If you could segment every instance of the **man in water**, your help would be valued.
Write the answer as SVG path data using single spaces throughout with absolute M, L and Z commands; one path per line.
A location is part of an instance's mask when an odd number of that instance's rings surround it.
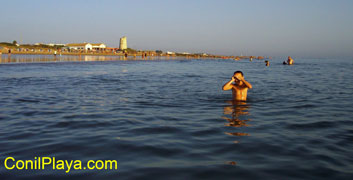
M 294 61 L 289 55 L 288 57 L 287 64 L 289 65 L 293 65 Z
M 236 71 L 232 77 L 230 81 L 225 84 L 222 89 L 225 91 L 231 89 L 232 91 L 233 96 L 233 100 L 240 101 L 246 101 L 247 97 L 247 91 L 252 88 L 252 85 L 244 79 L 243 73 L 240 71 Z

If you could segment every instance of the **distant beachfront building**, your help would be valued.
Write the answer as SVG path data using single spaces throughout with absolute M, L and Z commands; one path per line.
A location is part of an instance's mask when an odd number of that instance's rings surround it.
M 208 56 L 208 54 L 204 53 L 196 53 L 196 55 L 203 56 Z
M 106 45 L 102 43 L 92 44 L 94 43 L 74 43 L 72 44 L 66 44 L 66 47 L 71 50 L 83 50 L 87 51 L 96 50 L 104 50 L 106 49 Z
M 120 50 L 124 50 L 127 49 L 127 40 L 125 36 L 121 38 L 120 39 L 120 44 L 119 48 Z
M 106 49 L 106 45 L 102 43 L 98 44 L 92 44 L 92 49 L 95 50 L 105 50 Z
M 67 46 L 69 50 L 83 50 L 88 51 L 92 50 L 93 46 L 92 48 L 92 44 L 88 43 L 74 43 L 70 44 L 66 44 L 66 48 Z

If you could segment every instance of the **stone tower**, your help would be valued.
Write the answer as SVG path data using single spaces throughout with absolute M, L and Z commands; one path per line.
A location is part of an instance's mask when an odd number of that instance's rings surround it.
M 127 40 L 125 36 L 121 38 L 120 39 L 120 44 L 119 48 L 120 50 L 124 50 L 127 49 Z

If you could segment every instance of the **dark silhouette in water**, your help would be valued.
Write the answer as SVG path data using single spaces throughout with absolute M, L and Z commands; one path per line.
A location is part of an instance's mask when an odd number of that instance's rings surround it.
M 269 61 L 266 60 L 265 62 L 267 67 L 268 66 L 270 65 Z

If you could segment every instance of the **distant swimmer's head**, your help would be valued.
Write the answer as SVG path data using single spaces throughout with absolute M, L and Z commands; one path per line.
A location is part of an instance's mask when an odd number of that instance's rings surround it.
M 233 77 L 234 77 L 236 81 L 234 82 L 238 82 L 240 80 L 238 79 L 242 79 L 244 76 L 243 77 L 243 72 L 239 71 L 235 71 Z
M 269 67 L 269 61 L 266 60 L 265 62 L 267 67 L 268 65 Z

